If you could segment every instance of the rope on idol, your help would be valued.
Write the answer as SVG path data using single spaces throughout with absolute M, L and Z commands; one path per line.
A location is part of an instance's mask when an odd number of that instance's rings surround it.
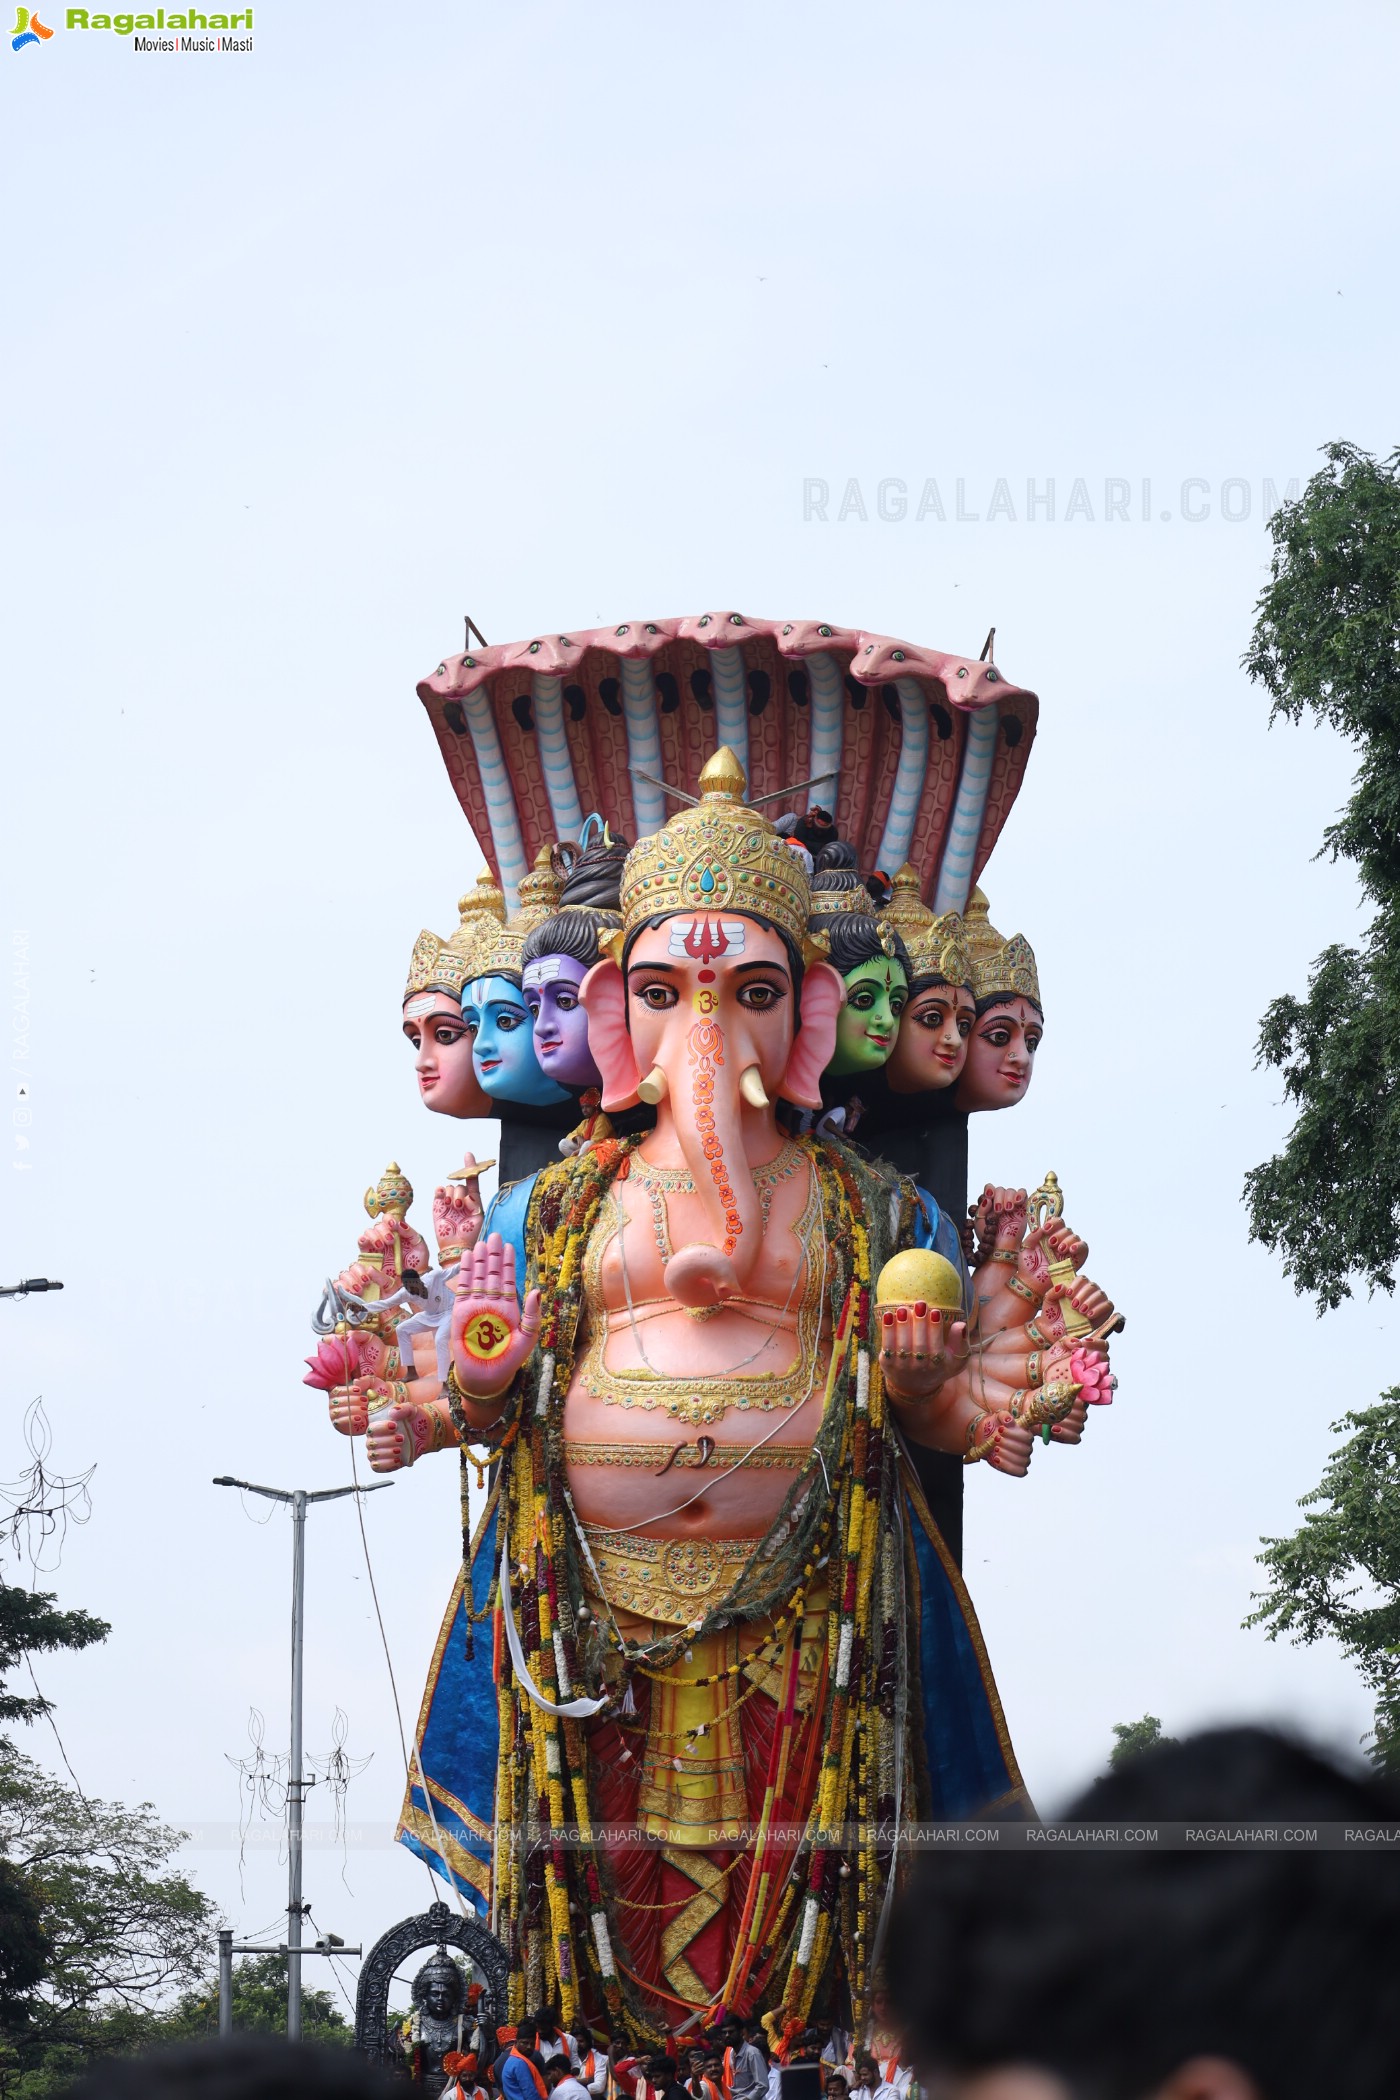
M 436 1816 L 433 1800 L 416 1735 L 413 1744 L 413 1756 L 410 1760 L 395 1672 L 378 1594 L 363 1512 L 363 1496 L 357 1492 L 354 1498 L 368 1580 L 389 1680 L 406 1779 L 411 1796 L 415 1766 L 441 1860 L 462 1917 L 475 1919 L 475 1909 L 468 1906 L 455 1876 L 451 1872 L 445 1844 Z M 359 1488 L 355 1442 L 352 1438 L 350 1445 L 352 1479 Z M 435 1901 L 439 1900 L 437 1882 L 430 1865 L 424 1861 Z

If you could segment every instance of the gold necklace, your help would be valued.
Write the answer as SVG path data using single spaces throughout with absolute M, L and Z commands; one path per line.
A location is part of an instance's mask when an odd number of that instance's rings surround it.
M 793 1229 L 803 1255 L 783 1314 L 802 1285 L 796 1327 L 797 1361 L 785 1372 L 738 1375 L 769 1345 L 782 1320 L 772 1323 L 751 1355 L 722 1373 L 690 1380 L 660 1373 L 649 1363 L 637 1327 L 627 1271 L 624 1238 L 628 1216 L 611 1189 L 585 1254 L 585 1291 L 599 1312 L 582 1366 L 584 1388 L 602 1404 L 663 1411 L 673 1419 L 700 1427 L 721 1420 L 729 1408 L 770 1412 L 795 1408 L 811 1392 L 819 1350 L 826 1244 L 819 1185 L 813 1171 L 803 1212 Z M 614 1370 L 604 1362 L 610 1327 L 601 1305 L 600 1272 L 603 1255 L 616 1234 L 619 1243 L 630 1328 L 644 1367 Z M 814 1259 L 813 1241 L 819 1242 L 819 1255 Z
M 639 1152 L 632 1156 L 628 1177 L 648 1199 L 651 1209 L 655 1244 L 664 1266 L 674 1252 L 669 1231 L 667 1195 L 697 1194 L 697 1185 L 689 1169 L 663 1166 L 645 1160 Z M 759 1196 L 762 1233 L 767 1234 L 774 1189 L 795 1175 L 804 1158 L 801 1147 L 788 1139 L 773 1159 L 749 1170 Z

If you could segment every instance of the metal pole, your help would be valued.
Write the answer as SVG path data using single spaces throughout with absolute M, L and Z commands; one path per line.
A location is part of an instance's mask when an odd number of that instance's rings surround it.
M 288 1814 L 289 1885 L 288 1904 L 288 1994 L 287 2032 L 289 2040 L 300 2041 L 302 2029 L 301 1966 L 303 1863 L 303 1678 L 306 1491 L 298 1490 L 292 1495 L 293 1555 L 292 1649 Z
M 232 1963 L 233 1933 L 231 1928 L 220 1929 L 218 1936 L 219 1990 L 219 2021 L 218 2030 L 221 2040 L 231 2037 L 233 2029 L 232 2016 Z
M 300 2040 L 302 2026 L 301 1981 L 303 1901 L 303 1816 L 305 1780 L 303 1772 L 303 1689 L 305 1522 L 308 1505 L 373 1492 L 393 1484 L 387 1481 L 318 1491 L 280 1490 L 228 1476 L 216 1476 L 212 1484 L 235 1488 L 290 1505 L 293 1525 L 292 1669 L 288 1793 L 287 1797 L 289 1872 L 288 1925 L 286 1952 L 288 1965 L 288 2039 Z

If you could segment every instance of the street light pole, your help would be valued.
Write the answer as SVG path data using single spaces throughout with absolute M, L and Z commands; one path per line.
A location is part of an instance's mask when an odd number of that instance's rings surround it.
M 288 2038 L 299 2041 L 302 2030 L 302 1990 L 301 1951 L 303 1912 L 303 1825 L 304 1804 L 303 1745 L 303 1681 L 306 1491 L 295 1490 L 291 1498 L 293 1536 L 292 1657 L 288 1803 L 289 1892 L 288 1897 Z
M 287 2037 L 299 2041 L 302 2031 L 303 1822 L 306 1781 L 303 1771 L 303 1706 L 305 1602 L 305 1525 L 308 1506 L 393 1485 L 389 1480 L 320 1491 L 274 1489 L 226 1476 L 217 1476 L 212 1484 L 235 1488 L 290 1505 L 293 1530 L 293 1568 L 291 1634 L 291 1684 L 289 1770 L 287 1801 L 288 1855 L 287 1953 L 288 1969 Z

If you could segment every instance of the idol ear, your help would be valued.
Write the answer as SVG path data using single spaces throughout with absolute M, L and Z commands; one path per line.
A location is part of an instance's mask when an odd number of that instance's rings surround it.
M 618 962 L 605 958 L 590 969 L 580 985 L 579 996 L 587 1014 L 588 1047 L 602 1079 L 602 1109 L 607 1112 L 637 1105 L 639 1075 L 626 1020 L 626 984 Z
M 795 1035 L 780 1089 L 782 1096 L 800 1108 L 819 1111 L 823 1105 L 820 1093 L 820 1078 L 835 1052 L 837 1019 L 846 998 L 846 986 L 838 971 L 827 962 L 809 963 L 804 974 L 800 1002 L 800 1027 Z

